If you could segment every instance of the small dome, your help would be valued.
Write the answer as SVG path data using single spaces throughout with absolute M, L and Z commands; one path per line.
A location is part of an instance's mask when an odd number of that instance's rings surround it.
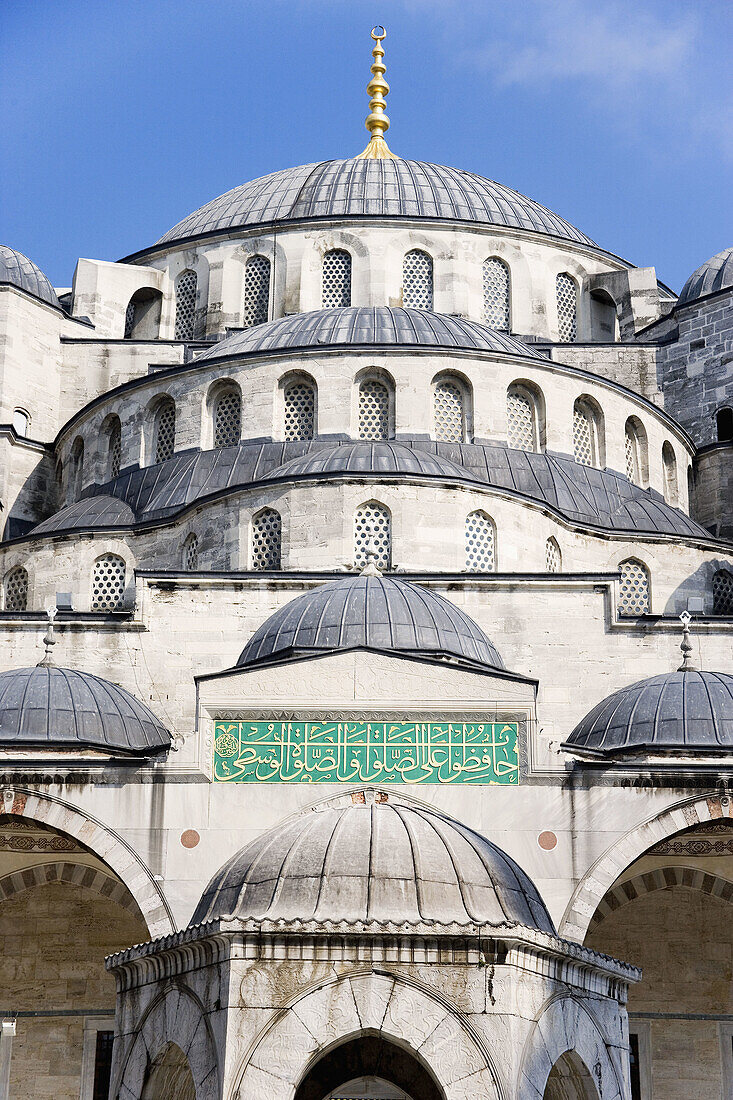
M 598 704 L 573 730 L 564 747 L 596 755 L 620 754 L 643 750 L 647 752 L 712 753 L 730 752 L 733 748 L 733 674 L 686 670 L 659 675 L 637 682 L 614 693 Z
M 520 341 L 480 323 L 465 319 L 412 308 L 377 306 L 329 308 L 285 317 L 261 324 L 229 336 L 198 356 L 196 362 L 224 359 L 243 358 L 254 354 L 280 350 L 344 346 L 387 347 L 392 346 L 456 348 L 539 359 L 546 363 L 547 358 Z
M 593 242 L 571 224 L 542 205 L 501 184 L 472 173 L 426 162 L 401 159 L 364 159 L 354 158 L 313 163 L 271 173 L 235 188 L 204 205 L 177 224 L 156 243 L 162 245 L 210 234 L 231 233 L 241 228 L 337 217 L 424 218 L 517 228 L 591 246 Z
M 366 790 L 364 804 L 349 795 L 307 811 L 262 834 L 233 857 L 215 874 L 202 896 L 191 923 L 197 924 L 219 918 L 270 920 L 401 923 L 408 922 L 522 924 L 554 935 L 551 918 L 533 882 L 511 858 L 481 835 L 438 811 L 402 803 L 390 795 L 388 801 L 378 801 Z
M 376 476 L 407 475 L 424 478 L 437 478 L 463 482 L 474 480 L 481 485 L 481 479 L 465 467 L 459 466 L 443 456 L 423 450 L 414 449 L 408 445 L 387 441 L 361 441 L 354 443 L 342 443 L 316 450 L 295 458 L 275 468 L 263 477 L 264 481 L 295 478 L 326 477 L 332 478 L 339 475 L 372 475 Z
M 168 748 L 171 742 L 170 734 L 149 709 L 123 688 L 91 674 L 47 664 L 0 673 L 0 748 L 88 749 L 142 755 Z
M 698 268 L 687 280 L 678 298 L 677 305 L 682 305 L 733 286 L 733 247 L 729 247 L 716 254 Z
M 31 261 L 23 254 L 6 246 L 0 245 L 0 283 L 10 284 L 19 288 L 57 308 L 61 308 L 58 298 L 50 282 L 44 273 Z
M 297 597 L 278 610 L 259 627 L 240 655 L 238 666 L 360 648 L 424 658 L 450 658 L 503 671 L 504 664 L 497 650 L 481 628 L 466 614 L 443 597 L 417 584 L 390 576 L 347 575 Z

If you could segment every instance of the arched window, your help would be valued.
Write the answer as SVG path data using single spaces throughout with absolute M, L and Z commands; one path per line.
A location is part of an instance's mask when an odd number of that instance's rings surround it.
M 258 254 L 250 257 L 245 266 L 243 326 L 250 327 L 267 321 L 269 316 L 270 274 L 271 268 L 270 261 L 267 257 Z
M 23 436 L 28 436 L 30 427 L 30 417 L 27 411 L 17 407 L 13 412 L 12 423 L 13 428 L 18 435 Z
M 194 533 L 190 533 L 184 542 L 183 547 L 183 568 L 188 571 L 195 571 L 198 569 L 199 547 L 198 536 Z
M 718 441 L 729 441 L 733 440 L 733 408 L 729 407 L 723 407 L 716 412 L 716 429 Z
M 489 516 L 481 510 L 476 510 L 467 515 L 465 522 L 465 569 L 469 572 L 478 572 L 495 571 L 496 563 L 496 550 L 495 525 Z
M 166 398 L 159 405 L 155 415 L 154 440 L 154 460 L 156 464 L 165 461 L 173 456 L 175 447 L 176 413 L 175 403 L 172 399 Z
M 110 418 L 108 429 L 107 468 L 107 476 L 109 480 L 115 478 L 119 475 L 121 466 L 121 426 L 119 418 L 116 415 Z
M 462 386 L 457 382 L 450 379 L 443 379 L 435 382 L 433 395 L 434 417 L 434 431 L 436 440 L 444 442 L 464 442 L 466 435 L 466 420 L 465 395 Z
M 336 249 L 326 252 L 323 258 L 322 273 L 322 308 L 341 307 L 351 306 L 351 256 L 348 251 L 341 249 Z
M 297 379 L 286 385 L 283 391 L 284 413 L 284 439 L 289 440 L 312 440 L 315 435 L 315 385 L 307 379 Z
M 162 294 L 158 290 L 151 288 L 142 288 L 135 293 L 130 300 L 126 309 L 125 320 L 124 337 L 129 338 L 150 340 L 157 339 L 159 335 L 162 306 Z
M 648 462 L 646 433 L 642 424 L 636 417 L 629 417 L 625 425 L 625 453 L 626 471 L 628 479 L 635 484 L 644 485 L 648 479 Z
M 507 392 L 507 441 L 510 448 L 532 451 L 538 451 L 538 422 L 536 402 L 533 394 L 523 386 L 511 385 Z
M 176 282 L 175 293 L 176 310 L 175 323 L 175 338 L 179 340 L 192 340 L 194 336 L 197 287 L 197 275 L 193 270 L 188 269 L 180 274 Z
M 546 542 L 545 553 L 545 561 L 547 573 L 558 573 L 562 571 L 562 554 L 558 543 L 554 537 L 549 537 Z
M 509 268 L 503 261 L 496 257 L 490 257 L 483 261 L 483 295 L 484 321 L 488 325 L 502 331 L 510 331 L 510 279 Z
M 388 570 L 391 566 L 391 513 L 387 507 L 373 501 L 364 504 L 357 509 L 354 516 L 354 565 L 363 566 L 367 564 L 369 558 L 373 553 L 375 563 L 381 570 Z
M 714 575 L 712 584 L 713 602 L 713 613 L 720 615 L 733 615 L 733 571 L 726 569 L 720 569 Z
M 251 533 L 251 568 L 255 571 L 272 571 L 281 569 L 281 516 L 276 510 L 269 508 L 264 508 L 252 518 Z
M 3 586 L 3 594 L 4 610 L 9 611 L 27 611 L 29 581 L 27 572 L 23 567 L 19 566 L 10 570 L 5 576 Z
M 559 340 L 565 342 L 574 342 L 577 337 L 577 311 L 578 291 L 576 281 L 567 273 L 559 273 L 556 277 L 556 299 L 558 319 Z
M 119 610 L 123 607 L 126 582 L 126 569 L 124 560 L 119 556 L 113 553 L 108 553 L 101 556 L 95 561 L 93 569 L 91 605 L 92 610 L 107 611 Z
M 377 379 L 369 378 L 362 381 L 359 386 L 358 403 L 358 426 L 359 438 L 367 440 L 385 440 L 391 437 L 391 391 L 389 386 L 383 381 Z
M 573 417 L 573 444 L 575 460 L 582 465 L 598 467 L 602 464 L 602 429 L 601 416 L 599 410 L 591 400 L 586 398 L 578 398 L 574 404 Z
M 403 261 L 403 291 L 402 296 L 403 306 L 410 308 L 429 310 L 433 310 L 433 263 L 431 258 L 425 251 L 414 249 L 405 254 Z
M 77 437 L 72 447 L 69 480 L 70 498 L 73 502 L 80 498 L 83 486 L 84 468 L 84 443 L 81 437 Z
M 627 559 L 619 564 L 620 579 L 618 611 L 620 616 L 636 616 L 648 613 L 650 608 L 649 576 L 645 566 L 639 561 L 635 559 Z
M 664 477 L 664 496 L 667 503 L 673 506 L 677 506 L 679 502 L 679 492 L 677 466 L 676 456 L 673 447 L 669 441 L 664 441 L 662 449 L 662 458 Z
M 214 411 L 214 435 L 213 444 L 214 448 L 223 448 L 236 445 L 240 442 L 241 434 L 241 397 L 239 392 L 233 389 L 229 389 L 222 392 L 216 400 Z

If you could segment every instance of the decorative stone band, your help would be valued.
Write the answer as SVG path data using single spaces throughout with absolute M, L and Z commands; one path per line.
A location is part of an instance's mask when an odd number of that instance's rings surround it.
M 0 901 L 4 901 L 28 889 L 49 884 L 64 884 L 77 886 L 107 898 L 142 919 L 139 907 L 125 885 L 118 880 L 96 868 L 81 864 L 65 862 L 52 862 L 28 867 L 0 878 Z
M 694 868 L 679 866 L 671 866 L 657 869 L 637 875 L 611 888 L 605 895 L 594 914 L 589 926 L 591 930 L 608 915 L 622 906 L 646 894 L 659 890 L 665 890 L 675 886 L 679 886 L 705 893 L 730 903 L 733 899 L 733 883 L 716 875 Z
M 333 963 L 434 964 L 476 967 L 506 965 L 572 986 L 577 990 L 626 1002 L 629 984 L 641 981 L 641 969 L 569 941 L 517 924 L 468 924 L 347 922 L 227 920 L 215 920 L 123 951 L 108 957 L 105 966 L 116 975 L 118 991 L 130 989 L 234 957 L 271 962 L 326 960 Z

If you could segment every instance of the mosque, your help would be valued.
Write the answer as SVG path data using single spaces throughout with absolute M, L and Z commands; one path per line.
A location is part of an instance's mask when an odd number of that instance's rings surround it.
M 731 1100 L 733 1084 L 733 247 L 693 271 L 679 295 L 536 202 L 480 175 L 395 155 L 386 144 L 384 29 L 374 28 L 367 147 L 361 155 L 275 171 L 216 198 L 122 261 L 79 259 L 70 288 L 54 288 L 34 263 L 10 247 L 0 248 L 0 919 L 1 923 L 0 1100 L 603 1100 Z

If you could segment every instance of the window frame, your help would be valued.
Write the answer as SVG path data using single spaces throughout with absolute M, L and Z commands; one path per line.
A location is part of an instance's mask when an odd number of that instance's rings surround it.
M 496 331 L 510 333 L 512 329 L 512 276 L 510 264 L 502 257 L 493 254 L 485 257 L 482 263 L 482 315 L 483 323 L 495 329 Z M 505 311 L 506 327 L 499 327 L 487 318 L 487 304 L 486 300 L 487 292 L 486 285 L 488 266 L 491 262 L 502 266 L 506 277 L 506 292 Z
M 96 1065 L 96 1055 L 97 1033 L 103 1031 L 111 1031 L 115 1036 L 115 1043 L 117 1039 L 115 1031 L 115 1018 L 114 1014 L 110 1016 L 84 1016 L 83 1021 L 83 1033 L 79 1099 L 84 1100 L 93 1100 Z M 114 1064 L 114 1047 L 113 1049 L 113 1066 Z
M 425 248 L 419 247 L 409 249 L 403 256 L 402 263 L 402 272 L 401 301 L 404 308 L 410 308 L 430 312 L 435 311 L 435 264 L 433 256 Z M 429 291 L 429 303 L 427 306 L 423 305 L 415 305 L 406 301 L 405 287 L 406 277 L 406 265 L 409 257 L 419 254 L 423 256 L 429 261 L 429 278 L 430 282 Z
M 280 379 L 278 385 L 280 397 L 279 421 L 280 437 L 284 442 L 307 442 L 318 438 L 318 422 L 319 400 L 318 386 L 313 376 L 305 372 L 297 371 L 290 371 Z M 287 423 L 288 391 L 298 385 L 307 385 L 311 391 L 313 402 L 311 434 L 294 436 L 287 434 Z
M 342 246 L 338 246 L 327 250 L 323 253 L 321 264 L 321 308 L 325 309 L 336 308 L 348 308 L 352 305 L 353 297 L 353 256 L 350 250 Z M 328 260 L 336 255 L 348 257 L 348 279 L 347 294 L 342 293 L 345 288 L 341 288 L 341 298 L 348 298 L 346 302 L 342 301 L 326 304 L 326 280 L 327 274 L 326 269 Z
M 283 519 L 281 510 L 270 505 L 264 505 L 251 514 L 249 525 L 248 554 L 248 571 L 259 573 L 276 572 L 282 571 L 283 555 Z M 263 569 L 256 566 L 254 560 L 256 527 L 258 520 L 268 513 L 278 516 L 278 563 L 276 567 L 270 567 Z

